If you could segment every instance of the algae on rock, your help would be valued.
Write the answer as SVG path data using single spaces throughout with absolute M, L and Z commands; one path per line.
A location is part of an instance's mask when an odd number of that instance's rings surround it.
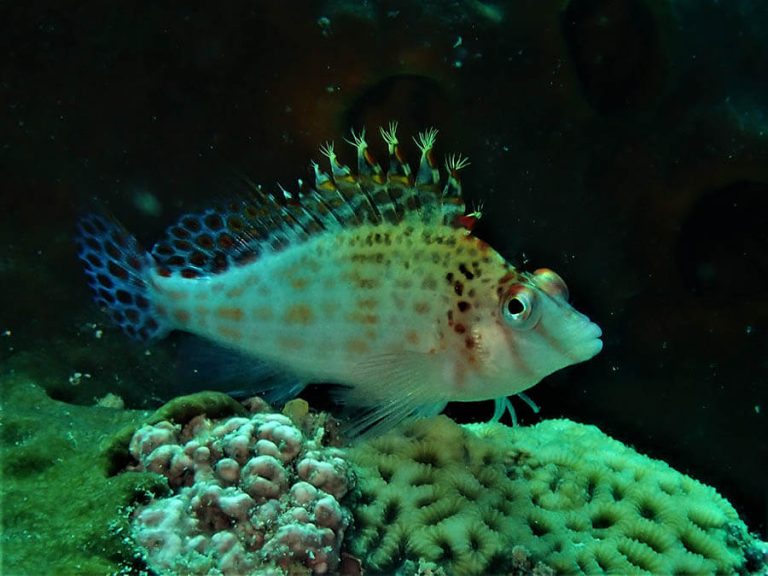
M 8 375 L 0 381 L 2 396 L 0 427 L 0 458 L 2 462 L 2 479 L 0 491 L 3 512 L 0 545 L 2 549 L 0 572 L 8 574 L 36 574 L 44 567 L 51 574 L 106 574 L 118 571 L 133 557 L 133 545 L 124 539 L 128 524 L 123 509 L 150 492 L 161 491 L 165 488 L 157 475 L 142 473 L 113 477 L 108 476 L 108 461 L 103 452 L 103 444 L 120 426 L 137 425 L 147 413 L 92 406 L 71 405 L 50 399 L 43 389 L 19 375 Z

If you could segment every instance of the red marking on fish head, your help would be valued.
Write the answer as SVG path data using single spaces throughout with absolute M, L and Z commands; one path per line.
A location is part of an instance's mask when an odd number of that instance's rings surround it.
M 478 217 L 472 214 L 462 215 L 456 216 L 454 223 L 456 227 L 460 227 L 465 229 L 471 232 L 474 228 L 479 220 Z

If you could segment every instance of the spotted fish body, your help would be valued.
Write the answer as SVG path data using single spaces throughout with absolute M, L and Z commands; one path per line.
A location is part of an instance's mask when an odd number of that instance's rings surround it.
M 346 385 L 346 401 L 367 408 L 359 426 L 390 425 L 413 415 L 438 413 L 448 401 L 497 400 L 497 418 L 509 404 L 505 398 L 529 388 L 555 370 L 590 358 L 601 350 L 600 329 L 568 304 L 565 283 L 549 269 L 527 274 L 516 270 L 488 245 L 470 233 L 478 214 L 465 214 L 458 172 L 466 162 L 455 156 L 446 161 L 448 177 L 442 188 L 432 152 L 436 130 L 419 135 L 420 165 L 415 176 L 402 158 L 393 125 L 382 133 L 389 150 L 389 168 L 386 172 L 373 160 L 363 134 L 352 136 L 358 159 L 357 175 L 339 162 L 331 145 L 323 149 L 331 164 L 330 176 L 315 165 L 315 187 L 279 198 L 255 190 L 251 196 L 202 213 L 184 216 L 148 254 L 115 222 L 97 214 L 80 220 L 79 252 L 98 299 L 128 334 L 148 341 L 176 328 L 237 349 L 305 382 L 328 382 Z

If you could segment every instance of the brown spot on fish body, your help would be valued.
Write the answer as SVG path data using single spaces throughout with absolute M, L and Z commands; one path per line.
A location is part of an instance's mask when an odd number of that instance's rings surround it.
M 466 328 L 463 324 L 459 323 L 456 323 L 453 328 L 456 333 L 461 334 L 465 333 L 466 332 Z
M 284 321 L 290 324 L 296 324 L 307 325 L 314 322 L 314 315 L 310 307 L 305 304 L 296 304 L 287 308 L 283 317 Z
M 418 345 L 419 341 L 419 336 L 417 332 L 413 330 L 408 330 L 405 335 L 405 338 L 407 342 L 413 345 Z
M 245 282 L 233 288 L 226 292 L 226 296 L 229 298 L 237 298 L 241 296 L 244 292 L 246 288 Z
M 367 329 L 364 334 L 367 341 L 372 342 L 378 339 L 378 334 L 375 330 Z
M 243 333 L 239 330 L 230 326 L 224 325 L 218 325 L 215 329 L 218 334 L 226 340 L 231 341 L 238 342 L 243 339 Z
M 290 283 L 292 287 L 296 290 L 304 290 L 309 284 L 309 279 L 302 277 L 296 277 L 291 279 Z
M 218 317 L 222 319 L 227 320 L 238 322 L 244 318 L 244 313 L 242 309 L 238 307 L 219 307 L 215 312 Z
M 358 286 L 363 289 L 376 289 L 379 285 L 379 281 L 374 278 L 360 278 L 358 281 Z
M 454 290 L 457 296 L 462 296 L 463 294 L 464 287 L 463 283 L 457 280 L 454 284 Z
M 356 300 L 356 307 L 366 310 L 377 307 L 377 300 L 372 298 L 364 298 Z
M 430 291 L 433 291 L 437 289 L 437 284 L 436 280 L 432 277 L 426 277 L 422 282 L 422 289 Z
M 468 302 L 463 300 L 458 302 L 457 306 L 460 312 L 465 312 L 471 308 L 471 304 Z M 472 295 L 471 293 L 470 296 Z
M 467 280 L 472 280 L 475 276 L 467 267 L 463 262 L 459 266 L 459 270 L 464 276 Z
M 424 301 L 416 301 L 413 306 L 413 310 L 418 314 L 425 314 L 429 312 L 430 308 L 429 303 Z
M 346 342 L 345 347 L 348 352 L 354 354 L 364 354 L 369 352 L 370 348 L 367 342 L 363 339 L 355 338 L 356 339 L 351 339 Z
M 499 284 L 505 284 L 513 281 L 517 278 L 517 274 L 513 271 L 509 271 L 506 273 L 498 280 Z
M 292 351 L 302 350 L 305 346 L 305 342 L 301 339 L 297 337 L 293 336 L 283 336 L 277 338 L 276 342 L 281 348 Z
M 162 294 L 171 300 L 176 302 L 185 300 L 189 297 L 189 293 L 179 290 L 165 290 Z
M 185 309 L 177 309 L 173 311 L 173 318 L 176 322 L 180 324 L 185 325 L 189 322 L 190 318 L 190 312 Z
M 303 267 L 311 272 L 320 272 L 321 268 L 320 264 L 316 258 L 303 258 Z M 317 254 L 318 256 L 322 256 L 322 252 L 318 251 Z
M 353 313 L 350 318 L 352 320 L 357 323 L 371 325 L 379 323 L 379 316 L 375 314 L 367 314 Z
M 475 238 L 476 242 L 476 245 L 479 250 L 480 254 L 485 254 L 491 250 L 491 246 L 486 242 L 477 238 Z M 476 253 L 478 252 L 476 251 L 472 251 Z

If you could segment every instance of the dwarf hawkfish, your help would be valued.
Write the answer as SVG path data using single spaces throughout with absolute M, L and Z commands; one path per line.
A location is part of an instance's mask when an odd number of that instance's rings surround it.
M 320 148 L 331 166 L 328 173 L 313 162 L 314 185 L 293 193 L 267 194 L 256 186 L 247 195 L 198 213 L 184 215 L 148 253 L 115 219 L 95 212 L 79 219 L 78 249 L 97 302 L 108 309 L 114 321 L 132 338 L 150 342 L 175 329 L 192 333 L 261 361 L 271 374 L 284 374 L 281 385 L 293 395 L 309 382 L 341 384 L 341 400 L 357 409 L 356 431 L 391 426 L 407 418 L 437 414 L 451 401 L 468 402 L 495 399 L 497 421 L 507 409 L 515 417 L 508 396 L 522 393 L 556 370 L 591 358 L 602 349 L 601 329 L 569 305 L 567 286 L 551 269 L 520 272 L 471 231 L 480 213 L 465 213 L 459 173 L 469 162 L 455 154 L 445 160 L 446 177 L 442 180 L 433 152 L 437 130 L 429 129 L 414 139 L 422 156 L 415 174 L 404 160 L 394 124 L 380 131 L 388 150 L 388 169 L 382 169 L 369 150 L 364 130 L 349 139 L 357 153 L 357 174 L 340 162 L 331 143 Z

